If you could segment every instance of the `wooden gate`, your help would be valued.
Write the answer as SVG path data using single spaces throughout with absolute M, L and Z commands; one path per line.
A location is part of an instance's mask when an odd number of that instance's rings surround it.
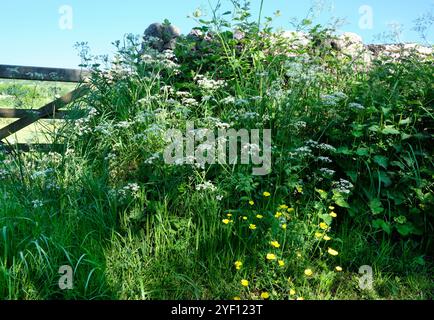
M 59 145 L 47 144 L 22 144 L 6 145 L 2 140 L 10 136 L 41 119 L 63 119 L 68 115 L 68 111 L 60 110 L 73 101 L 82 97 L 89 91 L 88 87 L 84 85 L 77 89 L 35 110 L 21 109 L 10 109 L 0 108 L 0 118 L 18 119 L 18 120 L 0 129 L 0 148 L 8 150 L 12 149 L 16 150 L 27 151 L 34 149 L 43 150 L 49 150 L 55 147 L 59 147 Z M 89 73 L 89 71 L 72 69 L 49 68 L 5 65 L 0 65 L 0 79 L 30 80 L 58 82 L 81 83 Z

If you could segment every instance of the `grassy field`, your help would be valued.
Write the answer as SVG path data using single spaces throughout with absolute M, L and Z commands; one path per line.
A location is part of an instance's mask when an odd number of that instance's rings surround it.
M 47 82 L 25 81 L 16 80 L 12 81 L 8 80 L 0 80 L 0 108 L 37 109 L 52 101 L 57 97 L 61 96 L 74 89 L 76 85 L 70 84 Z M 41 120 L 34 124 L 21 130 L 17 134 L 6 139 L 9 143 L 19 143 L 36 142 L 45 143 L 50 141 L 51 134 L 56 130 L 56 122 L 49 120 Z M 0 119 L 0 127 L 3 127 L 15 121 L 17 119 Z
M 0 299 L 266 299 L 281 300 L 326 299 L 433 299 L 433 213 L 434 207 L 433 114 L 433 59 L 413 55 L 400 59 L 379 58 L 369 67 L 357 58 L 343 56 L 324 44 L 331 31 L 304 22 L 303 26 L 313 39 L 307 46 L 295 46 L 269 29 L 259 30 L 243 8 L 240 19 L 203 21 L 202 33 L 211 32 L 209 37 L 181 38 L 173 52 L 157 53 L 149 42 L 140 53 L 141 44 L 136 37 L 128 36 L 117 44 L 118 54 L 111 70 L 94 67 L 89 96 L 71 106 L 87 110 L 84 118 L 66 122 L 62 132 L 62 141 L 68 147 L 65 153 L 0 154 Z M 271 129 L 271 172 L 263 176 L 251 174 L 255 164 L 204 163 L 200 161 L 212 154 L 212 135 L 229 128 L 248 131 Z M 167 161 L 180 144 L 179 136 L 174 129 L 196 137 L 196 153 L 183 163 Z M 237 157 L 247 150 L 253 160 L 259 149 L 266 152 L 265 135 L 259 141 L 239 142 Z M 31 96 L 34 106 L 51 97 L 49 87 L 37 88 L 46 93 Z M 230 31 L 240 27 L 246 33 L 240 41 Z M 5 94 L 13 84 L 0 83 L 0 94 Z M 7 98 L 1 103 L 21 107 L 16 100 Z M 23 87 L 28 94 L 33 85 Z

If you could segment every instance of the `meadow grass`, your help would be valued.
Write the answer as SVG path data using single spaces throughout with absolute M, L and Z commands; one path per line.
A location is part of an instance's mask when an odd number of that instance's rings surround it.
M 66 144 L 66 153 L 0 154 L 0 298 L 5 299 L 235 299 L 433 299 L 432 233 L 433 183 L 432 125 L 433 121 L 432 58 L 423 60 L 416 56 L 399 60 L 379 59 L 368 68 L 356 58 L 343 57 L 329 48 L 318 50 L 317 43 L 289 49 L 288 41 L 266 28 L 258 35 L 258 23 L 250 21 L 247 8 L 237 7 L 239 17 L 230 22 L 217 15 L 199 29 L 204 33 L 210 32 L 210 40 L 182 37 L 173 52 L 159 53 L 130 36 L 117 43 L 118 55 L 109 70 L 87 58 L 92 71 L 91 93 L 70 108 L 86 114 L 68 121 L 55 136 Z M 194 121 L 197 128 L 273 129 L 272 173 L 264 177 L 251 175 L 252 165 L 167 165 L 162 155 L 168 143 L 165 133 L 168 129 L 185 130 L 187 121 Z M 65 265 L 73 267 L 73 290 L 60 290 L 58 269 Z M 368 288 L 359 285 L 361 266 L 371 266 L 373 286 Z M 332 36 L 317 26 L 308 28 L 313 39 Z M 235 39 L 232 31 L 236 27 L 246 31 L 243 40 Z

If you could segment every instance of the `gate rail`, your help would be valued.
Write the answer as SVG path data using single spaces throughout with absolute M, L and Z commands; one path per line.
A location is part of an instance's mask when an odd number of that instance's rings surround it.
M 70 112 L 60 110 L 72 102 L 82 97 L 88 93 L 89 89 L 85 84 L 61 97 L 36 110 L 20 109 L 14 109 L 0 108 L 0 118 L 13 118 L 18 120 L 0 129 L 0 148 L 7 149 L 16 149 L 27 152 L 33 148 L 47 150 L 52 146 L 56 149 L 62 145 L 38 144 L 15 144 L 11 146 L 6 145 L 2 140 L 10 136 L 41 119 L 64 119 Z M 0 65 L 0 79 L 28 80 L 57 82 L 82 83 L 90 74 L 88 70 L 53 68 L 6 65 Z

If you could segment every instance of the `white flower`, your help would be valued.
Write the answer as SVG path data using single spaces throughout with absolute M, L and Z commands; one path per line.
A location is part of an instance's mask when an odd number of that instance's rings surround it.
M 320 171 L 322 173 L 325 175 L 329 176 L 333 176 L 335 173 L 335 171 L 331 169 L 327 168 L 321 168 Z
M 8 171 L 4 170 L 5 169 L 0 169 L 0 179 L 4 179 L 8 174 Z
M 200 184 L 196 186 L 196 190 L 199 191 L 206 191 L 204 190 L 216 191 L 217 189 L 212 182 L 208 181 L 206 181 L 202 184 Z
M 197 75 L 194 79 L 196 81 L 200 88 L 206 91 L 215 91 L 225 86 L 226 82 L 223 80 L 215 80 L 204 77 L 206 76 L 201 75 Z
M 221 100 L 220 99 L 220 103 L 228 105 L 226 104 L 234 104 L 236 100 L 234 97 L 230 96 L 229 96 L 225 98 Z
M 44 204 L 41 200 L 33 200 L 32 202 L 33 208 L 36 208 L 34 209 L 42 207 Z
M 182 98 L 182 103 L 187 106 L 194 107 L 199 105 L 199 104 L 196 99 L 192 98 L 184 98 L 183 100 Z
M 358 103 L 350 103 L 349 106 L 349 108 L 360 110 L 362 110 L 366 108 L 362 105 Z

